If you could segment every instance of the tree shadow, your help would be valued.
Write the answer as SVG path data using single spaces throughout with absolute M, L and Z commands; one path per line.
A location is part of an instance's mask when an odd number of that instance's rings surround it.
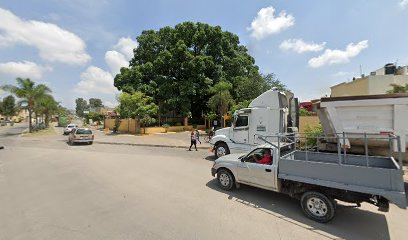
M 212 189 L 225 194 L 227 198 L 271 215 L 272 216 L 288 222 L 328 238 L 331 239 L 390 239 L 387 221 L 384 215 L 354 207 L 338 204 L 335 218 L 331 222 L 324 224 L 316 222 L 304 216 L 298 200 L 292 198 L 284 194 L 273 192 L 245 185 L 241 185 L 241 187 L 232 191 L 225 191 L 219 188 L 217 180 L 213 179 L 205 185 Z

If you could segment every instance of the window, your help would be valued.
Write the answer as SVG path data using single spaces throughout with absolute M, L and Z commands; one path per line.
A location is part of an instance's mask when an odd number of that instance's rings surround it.
M 77 129 L 76 134 L 92 134 L 92 131 L 87 129 Z
M 269 148 L 258 148 L 253 151 L 245 158 L 245 162 L 257 163 L 262 164 L 272 164 L 272 150 Z
M 243 127 L 248 126 L 248 116 L 238 116 L 235 122 L 235 127 Z

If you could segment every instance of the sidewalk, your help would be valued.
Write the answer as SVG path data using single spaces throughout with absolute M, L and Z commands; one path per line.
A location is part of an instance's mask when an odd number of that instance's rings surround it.
M 101 144 L 127 145 L 141 146 L 158 147 L 181 148 L 189 149 L 190 144 L 190 131 L 174 133 L 155 134 L 143 135 L 119 134 L 107 134 L 103 131 L 93 129 L 95 137 L 94 143 Z M 204 149 L 208 150 L 210 147 L 209 143 L 204 143 L 204 132 L 200 131 L 201 139 L 201 144 L 197 141 L 197 149 Z

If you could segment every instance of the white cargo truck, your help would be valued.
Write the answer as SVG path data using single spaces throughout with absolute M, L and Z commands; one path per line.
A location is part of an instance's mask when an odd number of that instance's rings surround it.
M 364 134 L 377 135 L 377 136 L 391 134 L 401 137 L 401 151 L 406 152 L 408 138 L 408 94 L 384 94 L 380 95 L 353 96 L 322 98 L 319 104 L 317 104 L 317 112 L 325 134 L 328 135 L 333 135 L 344 132 L 355 137 L 359 135 L 361 140 Z M 355 139 L 351 140 L 347 139 L 345 142 L 350 152 L 361 153 L 368 150 L 371 154 L 382 155 L 389 153 L 388 142 L 380 139 L 370 138 L 367 144 L 367 148 L 365 151 L 363 141 Z M 337 148 L 330 142 L 321 144 L 321 148 L 325 148 L 328 150 Z M 405 152 L 404 159 L 408 158 Z
M 224 128 L 216 131 L 214 137 L 210 140 L 211 150 L 215 151 L 215 156 L 218 157 L 233 153 L 237 153 L 247 151 L 258 144 L 256 135 L 272 135 L 280 133 L 293 132 L 297 131 L 298 127 L 298 103 L 296 98 L 294 98 L 292 93 L 285 93 L 274 90 L 269 90 L 257 97 L 250 103 L 248 108 L 237 110 L 234 114 L 232 127 Z

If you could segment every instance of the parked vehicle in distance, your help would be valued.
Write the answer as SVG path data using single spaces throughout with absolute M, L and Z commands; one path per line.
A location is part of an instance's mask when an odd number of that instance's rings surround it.
M 66 135 L 70 134 L 74 128 L 78 128 L 79 126 L 76 124 L 68 124 L 66 128 L 64 129 L 64 133 L 62 134 Z
M 71 145 L 75 144 L 76 143 L 86 143 L 90 145 L 93 143 L 94 137 L 94 136 L 91 130 L 87 128 L 74 128 L 69 135 L 68 139 L 68 143 Z
M 379 156 L 359 155 L 348 154 L 340 145 L 337 153 L 313 152 L 298 148 L 299 140 L 292 135 L 279 135 L 275 137 L 277 144 L 268 141 L 261 137 L 266 143 L 259 145 L 253 150 L 247 153 L 231 154 L 216 159 L 211 170 L 212 176 L 217 176 L 220 187 L 225 190 L 231 190 L 241 184 L 245 184 L 264 189 L 283 193 L 299 200 L 302 210 L 307 217 L 322 223 L 330 221 L 335 215 L 336 209 L 336 199 L 345 202 L 354 203 L 359 207 L 363 201 L 379 207 L 378 211 L 389 211 L 389 203 L 393 203 L 402 209 L 406 209 L 406 200 L 403 177 L 402 160 L 397 163 L 392 156 L 387 157 Z M 395 141 L 400 141 L 397 136 L 389 136 L 390 145 Z M 399 150 L 402 145 L 398 144 Z

